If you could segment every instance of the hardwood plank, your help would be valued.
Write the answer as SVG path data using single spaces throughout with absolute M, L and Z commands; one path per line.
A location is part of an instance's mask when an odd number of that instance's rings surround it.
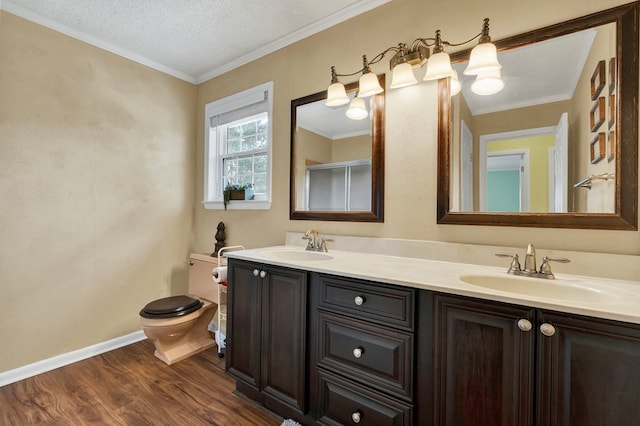
M 281 424 L 282 418 L 263 407 L 235 393 L 235 383 L 224 371 L 224 359 L 219 359 L 215 348 L 205 351 L 172 365 L 168 366 L 153 355 L 154 348 L 152 342 L 146 340 L 33 377 L 0 388 L 0 424 L 15 425 L 87 425 L 91 424 L 110 425 L 226 425 L 251 426 L 256 425 L 275 426 Z

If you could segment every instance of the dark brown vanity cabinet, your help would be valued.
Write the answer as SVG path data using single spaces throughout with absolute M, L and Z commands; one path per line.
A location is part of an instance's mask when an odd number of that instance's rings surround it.
M 370 425 L 414 425 L 414 401 L 417 393 L 414 378 L 416 355 L 416 320 L 415 309 L 418 292 L 414 289 L 320 274 L 311 274 L 310 291 L 312 313 L 310 331 L 315 337 L 310 343 L 312 369 L 311 388 L 314 395 L 312 413 L 318 424 L 329 425 L 357 424 Z
M 307 345 L 307 272 L 275 266 L 230 259 L 228 265 L 228 306 L 226 352 L 226 368 L 228 373 L 236 378 L 236 389 L 285 417 L 301 419 L 307 410 L 307 365 L 306 361 Z
M 560 313 L 501 303 L 455 296 L 434 295 L 434 425 L 581 425 L 627 425 L 640 424 L 640 327 L 636 325 Z

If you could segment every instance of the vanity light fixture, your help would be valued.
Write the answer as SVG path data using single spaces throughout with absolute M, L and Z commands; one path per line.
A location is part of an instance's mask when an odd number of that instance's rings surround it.
M 497 51 L 489 35 L 489 18 L 485 18 L 481 32 L 470 39 L 461 43 L 452 43 L 442 39 L 440 30 L 437 30 L 434 38 L 418 38 L 409 45 L 402 43 L 386 49 L 369 61 L 363 55 L 363 65 L 361 69 L 349 74 L 338 74 L 332 65 L 331 70 L 331 84 L 328 89 L 326 104 L 330 106 L 339 106 L 350 102 L 343 85 L 339 82 L 338 77 L 349 77 L 362 73 L 359 83 L 357 98 L 365 98 L 384 91 L 378 83 L 376 75 L 371 71 L 370 66 L 379 62 L 390 52 L 395 53 L 390 62 L 390 68 L 392 72 L 392 80 L 390 85 L 392 89 L 408 86 L 417 83 L 412 70 L 422 67 L 426 62 L 427 69 L 423 80 L 428 81 L 443 78 L 451 78 L 451 96 L 459 93 L 461 86 L 457 72 L 452 68 L 449 56 L 445 51 L 445 46 L 461 46 L 478 39 L 478 45 L 472 49 L 468 66 L 464 71 L 464 75 L 473 75 L 477 76 L 472 88 L 475 94 L 487 95 L 496 93 L 505 86 L 500 76 L 501 66 L 497 59 Z

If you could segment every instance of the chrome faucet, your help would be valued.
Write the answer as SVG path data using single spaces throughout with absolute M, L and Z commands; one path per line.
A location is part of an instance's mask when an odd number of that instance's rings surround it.
M 327 241 L 333 241 L 332 239 L 320 238 L 318 231 L 314 228 L 313 228 L 306 231 L 302 239 L 308 240 L 307 247 L 306 245 L 306 250 L 310 251 L 327 252 L 328 250 L 326 244 Z
M 535 246 L 532 244 L 528 244 L 526 251 L 525 258 L 525 262 L 523 271 L 527 274 L 536 273 L 536 261 Z
M 550 258 L 544 255 L 539 271 L 537 270 L 536 263 L 536 259 L 535 246 L 532 244 L 528 244 L 525 256 L 524 268 L 521 268 L 518 253 L 512 255 L 500 253 L 495 253 L 496 256 L 501 257 L 509 257 L 513 259 L 507 272 L 512 275 L 523 276 L 538 278 L 553 279 L 555 278 L 548 263 L 552 261 L 562 263 L 567 263 L 571 261 L 566 258 Z

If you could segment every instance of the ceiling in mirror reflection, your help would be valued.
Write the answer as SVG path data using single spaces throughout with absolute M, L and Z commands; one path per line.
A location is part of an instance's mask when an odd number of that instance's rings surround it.
M 509 50 L 498 52 L 498 58 L 502 66 L 501 75 L 505 85 L 504 89 L 494 95 L 486 96 L 474 94 L 470 89 L 475 76 L 464 76 L 463 71 L 467 65 L 466 61 L 453 64 L 462 84 L 462 93 L 472 114 L 476 115 L 572 99 L 574 93 L 596 34 L 595 28 L 582 31 Z
M 371 134 L 371 121 L 367 119 L 363 120 L 356 120 L 350 119 L 345 115 L 348 105 L 344 105 L 339 107 L 327 107 L 324 100 L 319 101 L 299 106 L 297 113 L 297 125 L 301 128 L 322 136 L 330 140 L 335 140 L 358 136 Z

